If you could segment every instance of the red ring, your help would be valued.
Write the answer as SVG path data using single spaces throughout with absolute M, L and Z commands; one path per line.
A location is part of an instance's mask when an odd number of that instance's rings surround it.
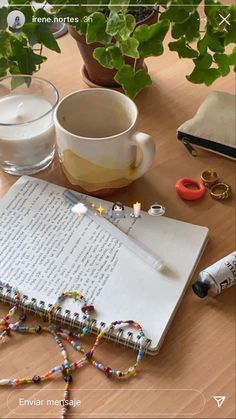
M 177 181 L 176 185 L 176 191 L 181 198 L 185 200 L 197 200 L 203 197 L 206 191 L 206 187 L 199 181 L 193 180 L 189 178 L 182 178 Z M 195 186 L 199 189 L 190 189 L 186 186 Z

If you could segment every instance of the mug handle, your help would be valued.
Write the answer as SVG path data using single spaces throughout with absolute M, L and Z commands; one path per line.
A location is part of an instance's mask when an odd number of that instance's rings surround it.
M 131 141 L 131 145 L 134 145 L 140 148 L 142 152 L 142 159 L 139 165 L 130 170 L 128 178 L 133 180 L 137 179 L 146 173 L 147 171 L 150 167 L 154 159 L 155 153 L 155 144 L 151 137 L 147 134 L 142 132 L 137 132 L 132 136 Z

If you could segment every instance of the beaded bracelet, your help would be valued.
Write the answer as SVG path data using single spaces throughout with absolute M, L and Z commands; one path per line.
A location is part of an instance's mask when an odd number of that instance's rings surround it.
M 65 419 L 67 415 L 70 406 L 69 387 L 72 380 L 72 375 L 73 371 L 84 366 L 86 363 L 90 363 L 97 369 L 101 371 L 108 377 L 126 378 L 135 375 L 139 364 L 145 352 L 145 348 L 147 340 L 141 326 L 136 322 L 132 320 L 124 321 L 115 321 L 108 325 L 99 333 L 91 350 L 86 352 L 82 345 L 80 345 L 74 340 L 84 336 L 90 332 L 92 319 L 91 314 L 94 310 L 94 306 L 88 304 L 82 293 L 75 291 L 69 291 L 61 293 L 57 298 L 56 302 L 51 307 L 48 314 L 49 320 L 48 324 L 44 326 L 38 325 L 31 327 L 25 325 L 24 323 L 27 319 L 25 314 L 20 315 L 18 321 L 14 323 L 10 323 L 10 319 L 20 307 L 23 300 L 18 289 L 10 289 L 14 291 L 14 304 L 5 317 L 0 318 L 0 343 L 5 343 L 7 336 L 14 332 L 39 334 L 45 332 L 50 333 L 53 337 L 59 348 L 63 359 L 63 363 L 52 368 L 43 375 L 33 375 L 33 377 L 26 377 L 11 379 L 0 379 L 0 385 L 6 385 L 14 387 L 25 384 L 37 384 L 52 379 L 54 374 L 61 372 L 66 384 L 64 390 L 63 399 L 61 403 L 62 408 L 61 413 L 61 418 Z M 123 371 L 116 370 L 106 366 L 94 359 L 94 353 L 104 336 L 109 332 L 111 328 L 114 329 L 119 326 L 133 326 L 138 332 L 138 339 L 137 358 L 135 364 Z M 71 332 L 62 329 L 53 322 L 53 318 L 63 301 L 68 298 L 72 298 L 77 301 L 78 300 L 83 304 L 81 309 L 84 314 L 84 320 L 82 329 L 77 332 Z M 63 340 L 69 343 L 73 349 L 79 352 L 83 355 L 77 362 L 69 362 L 68 352 L 63 344 Z M 1 283 L 0 285 L 10 288 L 8 284 Z M 37 305 L 37 311 L 42 310 Z

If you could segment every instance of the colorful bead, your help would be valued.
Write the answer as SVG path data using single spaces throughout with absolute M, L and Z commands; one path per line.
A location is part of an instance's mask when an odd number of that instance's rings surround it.
M 82 294 L 76 291 L 69 291 L 61 293 L 57 298 L 56 303 L 52 305 L 49 311 L 49 323 L 45 326 L 38 325 L 31 327 L 21 324 L 27 320 L 25 313 L 21 315 L 18 322 L 10 323 L 10 319 L 19 308 L 21 301 L 21 295 L 17 289 L 14 289 L 15 294 L 14 305 L 9 311 L 7 315 L 0 320 L 0 343 L 5 343 L 7 336 L 13 331 L 21 333 L 33 333 L 38 334 L 44 332 L 50 333 L 60 349 L 63 360 L 63 364 L 55 366 L 41 376 L 35 375 L 31 378 L 25 377 L 17 379 L 0 379 L 0 385 L 15 386 L 34 383 L 37 384 L 52 378 L 54 374 L 60 372 L 64 378 L 65 382 L 64 398 L 61 403 L 61 418 L 65 419 L 67 415 L 69 406 L 69 387 L 72 381 L 72 373 L 75 369 L 83 367 L 89 361 L 93 366 L 101 371 L 108 377 L 115 376 L 120 379 L 127 378 L 135 374 L 139 364 L 145 352 L 146 338 L 144 333 L 141 327 L 138 323 L 131 320 L 124 321 L 120 320 L 115 321 L 101 330 L 96 339 L 92 349 L 86 352 L 82 346 L 74 340 L 82 337 L 90 332 L 91 319 L 90 315 L 94 310 L 94 306 L 88 304 L 86 300 Z M 139 334 L 137 357 L 135 364 L 126 370 L 122 371 L 113 369 L 98 362 L 94 358 L 94 352 L 105 335 L 112 329 L 124 326 L 130 326 L 135 328 Z M 62 329 L 52 322 L 52 319 L 59 309 L 61 305 L 66 298 L 72 298 L 83 303 L 81 310 L 85 315 L 82 329 L 77 332 L 70 332 Z M 72 363 L 69 360 L 67 351 L 62 342 L 63 340 L 70 344 L 73 349 L 83 354 L 81 359 Z M 41 308 L 35 301 L 34 309 L 38 312 L 43 313 Z M 10 286 L 0 281 L 0 286 L 9 290 Z
M 94 310 L 94 306 L 92 305 L 84 305 L 81 310 L 82 310 L 83 313 L 88 314 L 92 313 Z
M 110 367 L 106 367 L 104 370 L 105 375 L 108 377 L 110 377 L 112 375 L 112 371 Z
M 64 379 L 66 383 L 71 383 L 72 381 L 72 376 L 70 375 L 66 375 L 64 378 Z
M 41 381 L 41 377 L 39 375 L 35 375 L 34 377 L 33 375 L 32 381 L 35 383 L 39 383 Z
M 35 332 L 37 333 L 41 333 L 42 329 L 43 328 L 39 325 L 38 324 L 35 328 Z

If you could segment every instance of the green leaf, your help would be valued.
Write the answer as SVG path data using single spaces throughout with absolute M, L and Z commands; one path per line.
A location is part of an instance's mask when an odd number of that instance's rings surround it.
M 112 46 L 104 47 L 99 47 L 94 50 L 93 57 L 103 66 L 107 68 L 116 69 L 120 69 L 124 64 L 124 59 L 120 50 L 119 47 L 118 47 L 114 45 L 110 45 Z
M 177 23 L 183 22 L 187 20 L 189 16 L 189 12 L 184 6 L 180 6 L 180 7 L 176 4 L 172 5 L 170 5 L 167 9 L 167 10 L 162 13 L 160 19 L 167 19 L 171 22 L 179 22 Z
M 195 64 L 198 69 L 206 69 L 210 68 L 210 67 L 212 63 L 212 56 L 210 54 L 206 53 L 206 54 L 201 56 L 201 55 L 196 59 L 193 60 Z
M 204 55 L 206 53 L 208 46 L 208 36 L 206 32 L 204 36 L 204 37 L 198 41 L 197 45 L 198 51 L 199 49 L 200 54 Z
M 86 38 L 87 45 L 95 42 L 99 42 L 104 44 L 108 42 L 109 41 L 109 37 L 106 33 L 106 19 L 103 13 L 99 12 L 95 12 L 89 16 L 93 19 L 87 23 Z
M 46 21 L 41 23 L 26 23 L 22 29 L 23 33 L 27 35 L 31 46 L 37 43 L 41 43 L 49 49 L 54 51 L 60 53 L 60 49 L 58 44 L 51 31 L 51 25 L 50 20 L 52 20 L 52 15 L 47 12 L 43 9 L 39 9 L 35 12 L 34 17 L 37 18 L 45 19 Z M 44 23 L 49 19 L 49 23 Z
M 19 68 L 18 70 L 16 67 L 15 72 L 10 71 L 13 76 L 11 80 L 11 89 L 13 90 L 20 86 L 24 85 L 25 83 L 29 88 L 30 84 L 29 79 L 28 79 L 25 77 L 14 77 L 15 74 L 20 74 Z
M 217 65 L 218 65 L 218 69 L 223 77 L 229 74 L 230 72 L 230 66 L 235 66 L 236 64 L 236 46 L 232 51 L 232 53 L 228 55 L 224 53 L 225 54 L 220 54 L 218 53 L 214 54 L 214 60 Z
M 65 4 L 65 0 L 58 0 L 55 2 L 55 0 L 47 0 L 47 4 L 48 2 L 49 4 L 54 5 L 56 2 L 56 4 L 60 5 L 64 5 Z M 73 2 L 69 2 L 67 3 L 71 3 Z
M 123 14 L 119 14 L 116 12 L 111 12 L 108 18 L 106 28 L 106 33 L 113 37 L 114 36 L 119 35 L 118 37 L 121 41 L 124 40 L 128 39 L 128 38 L 133 31 L 134 31 L 136 23 L 134 16 L 133 16 L 129 14 L 125 15 Z
M 228 23 L 225 27 L 225 29 L 227 33 L 225 37 L 225 45 L 227 45 L 231 43 L 236 43 L 236 6 L 234 2 L 234 5 L 229 6 L 227 9 L 228 14 L 230 14 L 228 20 L 230 24 L 229 26 Z
M 50 29 L 50 26 L 42 25 L 38 25 L 37 30 L 37 34 L 41 43 L 49 49 L 59 53 L 61 52 L 60 48 Z
M 47 58 L 37 54 L 35 54 L 31 48 L 26 48 L 25 51 L 24 55 L 18 59 L 18 65 L 20 70 L 22 74 L 31 74 L 35 72 L 37 70 L 37 66 L 43 63 L 46 59 Z
M 216 52 L 224 52 L 224 33 L 218 32 L 220 31 L 214 31 L 210 26 L 207 30 L 207 34 L 208 46 L 211 51 Z
M 218 65 L 218 69 L 223 77 L 227 75 L 230 71 L 229 58 L 230 57 L 225 54 L 220 54 L 216 53 L 215 55 L 214 53 L 214 60 L 217 64 Z
M 76 6 L 71 6 L 61 5 L 63 6 L 54 7 L 54 8 L 56 12 L 56 16 L 60 18 L 65 18 L 67 23 L 72 25 L 72 26 L 76 28 L 76 30 L 81 32 L 83 31 L 81 27 L 85 24 L 85 28 L 87 27 L 87 23 L 85 23 L 84 18 L 88 18 L 89 20 L 89 14 L 87 8 L 83 6 L 78 5 Z M 86 29 L 83 33 L 85 35 L 86 33 Z M 67 20 L 69 17 L 70 21 L 68 22 Z M 63 0 L 62 4 L 63 3 L 65 3 L 65 0 Z M 56 2 L 58 5 L 58 0 Z
M 12 5 L 16 5 L 16 6 L 20 4 L 29 4 L 30 3 L 29 0 L 21 0 L 23 1 L 19 0 L 10 0 L 10 4 Z
M 125 26 L 120 29 L 119 34 L 122 40 L 124 41 L 128 39 L 131 34 L 132 34 L 134 30 L 136 25 L 136 22 L 135 17 L 129 14 L 125 16 Z
M 7 27 L 8 26 L 7 21 L 7 17 L 9 13 L 9 9 L 5 7 L 0 7 L 0 30 L 5 30 Z
M 235 47 L 232 52 L 229 56 L 229 65 L 234 65 L 235 67 L 236 63 L 236 47 Z
M 232 22 L 230 26 L 227 26 L 227 33 L 225 37 L 225 44 L 226 46 L 231 43 L 236 43 L 236 22 Z
M 125 24 L 125 20 L 123 16 L 124 15 L 120 15 L 116 12 L 111 12 L 108 18 L 106 26 L 106 33 L 110 35 L 111 36 L 115 36 Z
M 5 31 L 1 30 L 0 31 L 0 55 L 6 56 L 7 54 L 8 56 L 11 51 L 10 38 L 11 37 L 9 33 Z
M 30 74 L 34 73 L 37 69 L 37 66 L 44 62 L 47 58 L 37 54 L 33 53 L 35 52 L 31 48 L 26 45 L 24 45 L 24 40 L 22 40 L 22 42 L 17 39 L 13 39 L 11 42 L 12 52 L 12 56 L 9 57 L 10 60 L 17 62 L 18 67 L 21 74 Z
M 40 43 L 47 47 L 47 48 L 59 53 L 61 52 L 59 46 L 52 33 L 50 29 L 50 25 L 46 24 L 36 23 L 28 23 L 26 24 L 25 24 L 22 30 L 23 32 L 27 37 L 31 46 L 33 46 L 38 43 Z
M 178 39 L 183 36 L 185 35 L 186 40 L 189 42 L 193 41 L 199 38 L 200 33 L 199 32 L 200 23 L 199 16 L 198 12 L 196 11 L 195 13 L 191 14 L 187 20 L 185 22 L 181 23 L 176 23 L 173 25 L 172 32 L 172 36 L 174 39 Z
M 149 86 L 152 84 L 151 79 L 147 72 L 146 71 L 142 69 L 135 72 L 135 71 L 130 65 L 126 64 L 117 72 L 117 73 L 115 77 L 114 78 L 123 88 L 126 94 L 132 99 L 134 99 L 138 93 L 142 90 L 147 86 Z
M 203 83 L 207 85 L 208 86 L 212 84 L 215 80 L 221 76 L 221 73 L 216 69 L 215 68 L 203 69 L 195 67 L 195 68 L 192 73 L 188 76 L 186 76 L 187 79 L 193 83 L 199 84 Z
M 181 38 L 181 39 L 177 41 L 171 42 L 168 45 L 170 50 L 172 51 L 176 51 L 178 54 L 179 58 L 195 58 L 198 56 L 198 52 L 186 44 L 186 41 L 184 37 Z
M 95 0 L 97 1 L 91 0 L 87 0 L 85 1 L 81 1 L 81 3 L 86 5 L 86 8 L 89 13 L 92 13 L 101 10 L 102 6 L 104 2 L 103 0 Z M 70 3 L 74 3 L 74 1 L 72 0 L 71 1 Z
M 8 66 L 8 62 L 7 59 L 2 57 L 1 59 L 0 57 L 0 77 L 2 77 L 6 75 L 7 73 Z
M 75 27 L 78 32 L 86 37 L 87 27 L 89 19 L 90 19 L 89 16 L 84 16 L 80 21 L 80 23 L 75 26 Z
M 137 27 L 134 33 L 133 37 L 137 39 L 139 43 L 139 50 L 140 56 L 145 57 L 154 56 L 158 56 L 162 54 L 164 49 L 162 44 L 165 37 L 168 31 L 169 27 L 169 23 L 166 19 L 151 25 L 144 24 Z
M 37 26 L 42 24 L 32 23 L 34 22 L 28 22 L 30 23 L 26 23 L 22 29 L 23 34 L 25 34 L 28 39 L 30 45 L 32 46 L 38 43 L 39 43 L 39 39 L 37 33 Z
M 122 11 L 126 11 L 130 2 L 130 0 L 110 0 L 109 4 L 109 8 L 111 11 L 115 11 L 118 12 L 124 10 Z
M 125 55 L 134 58 L 139 58 L 139 50 L 138 52 L 139 43 L 136 38 L 131 38 L 121 43 L 121 48 L 123 55 Z
M 219 34 L 223 34 L 223 37 L 225 37 L 225 32 L 227 29 L 228 25 L 227 23 L 222 21 L 222 17 L 221 16 L 225 17 L 229 15 L 227 20 L 231 19 L 231 7 L 228 7 L 230 6 L 222 4 L 225 2 L 210 0 L 205 1 L 205 9 L 204 7 L 206 18 L 207 16 L 207 26 L 210 27 L 213 32 L 218 32 Z

